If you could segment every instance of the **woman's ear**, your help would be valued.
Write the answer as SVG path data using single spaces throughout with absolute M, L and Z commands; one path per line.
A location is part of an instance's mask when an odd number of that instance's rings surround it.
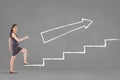
M 13 29 L 13 33 L 15 30 L 15 26 Z

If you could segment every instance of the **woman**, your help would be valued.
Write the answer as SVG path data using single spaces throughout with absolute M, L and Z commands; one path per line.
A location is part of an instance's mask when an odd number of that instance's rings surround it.
M 24 61 L 24 65 L 27 65 L 28 64 L 27 59 L 27 49 L 19 47 L 19 42 L 24 41 L 22 40 L 28 39 L 28 36 L 25 37 L 20 39 L 20 37 L 19 39 L 17 35 L 16 35 L 18 28 L 17 29 L 17 24 L 13 24 L 11 28 L 9 42 L 9 48 L 10 52 L 12 52 L 13 53 L 10 61 L 10 71 L 9 72 L 13 74 L 18 72 L 14 71 L 14 64 L 16 57 L 16 55 L 20 52 L 24 53 L 23 54 Z

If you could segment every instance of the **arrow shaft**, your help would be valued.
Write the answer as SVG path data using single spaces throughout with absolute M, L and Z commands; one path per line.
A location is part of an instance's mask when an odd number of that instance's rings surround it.
M 46 41 L 46 43 L 56 39 L 68 34 L 79 29 L 83 28 L 84 26 L 80 27 L 79 27 L 75 29 L 71 30 L 70 30 L 67 32 L 63 33 L 60 35 L 56 37 L 54 37 Z
M 81 22 L 78 22 L 66 25 L 55 28 L 42 32 L 41 33 L 42 38 L 44 43 L 46 43 L 61 37 L 67 34 L 77 30 L 85 27 L 83 23 L 83 21 L 79 21 Z
M 55 30 L 62 28 L 64 28 L 68 26 L 72 26 L 73 25 L 82 23 L 84 21 L 79 21 L 81 22 L 77 22 L 69 24 L 62 26 L 61 26 L 51 29 L 44 31 L 41 33 L 45 33 Z

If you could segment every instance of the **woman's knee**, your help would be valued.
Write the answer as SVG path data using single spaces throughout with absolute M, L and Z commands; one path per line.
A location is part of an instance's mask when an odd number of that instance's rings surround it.
M 16 59 L 16 56 L 12 56 L 12 59 Z
M 27 53 L 27 49 L 23 48 L 22 51 L 23 53 Z
M 27 52 L 27 49 L 25 49 L 25 52 Z

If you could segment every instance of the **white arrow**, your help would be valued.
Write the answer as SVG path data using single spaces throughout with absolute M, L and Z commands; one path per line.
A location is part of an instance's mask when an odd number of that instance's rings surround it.
M 104 39 L 104 44 L 102 45 L 84 45 L 84 50 L 81 52 L 63 52 L 63 57 L 61 58 L 43 58 L 43 63 L 41 64 L 35 64 L 23 65 L 26 66 L 45 66 L 45 61 L 48 60 L 65 60 L 65 54 L 85 54 L 86 52 L 86 48 L 90 48 L 95 47 L 103 48 L 107 47 L 107 41 L 115 41 L 120 39 Z
M 93 22 L 93 21 L 88 19 L 82 18 L 82 21 L 69 24 L 55 28 L 44 31 L 40 33 L 44 44 L 52 41 L 65 35 L 77 30 L 83 28 L 87 29 Z M 55 32 L 56 30 L 56 32 L 61 30 L 65 30 L 66 31 L 65 32 L 62 31 L 61 33 L 56 36 L 53 37 L 47 40 L 46 41 L 44 35 L 46 35 L 46 36 L 50 34 L 51 33 Z M 83 25 L 84 26 L 77 26 L 77 28 L 74 28 L 73 24 L 74 25 L 85 23 L 85 22 L 89 22 L 88 23 Z M 68 29 L 67 32 L 65 29 L 67 28 Z M 52 34 L 52 36 L 53 36 L 53 35 Z M 50 36 L 49 35 L 49 37 L 50 37 Z

